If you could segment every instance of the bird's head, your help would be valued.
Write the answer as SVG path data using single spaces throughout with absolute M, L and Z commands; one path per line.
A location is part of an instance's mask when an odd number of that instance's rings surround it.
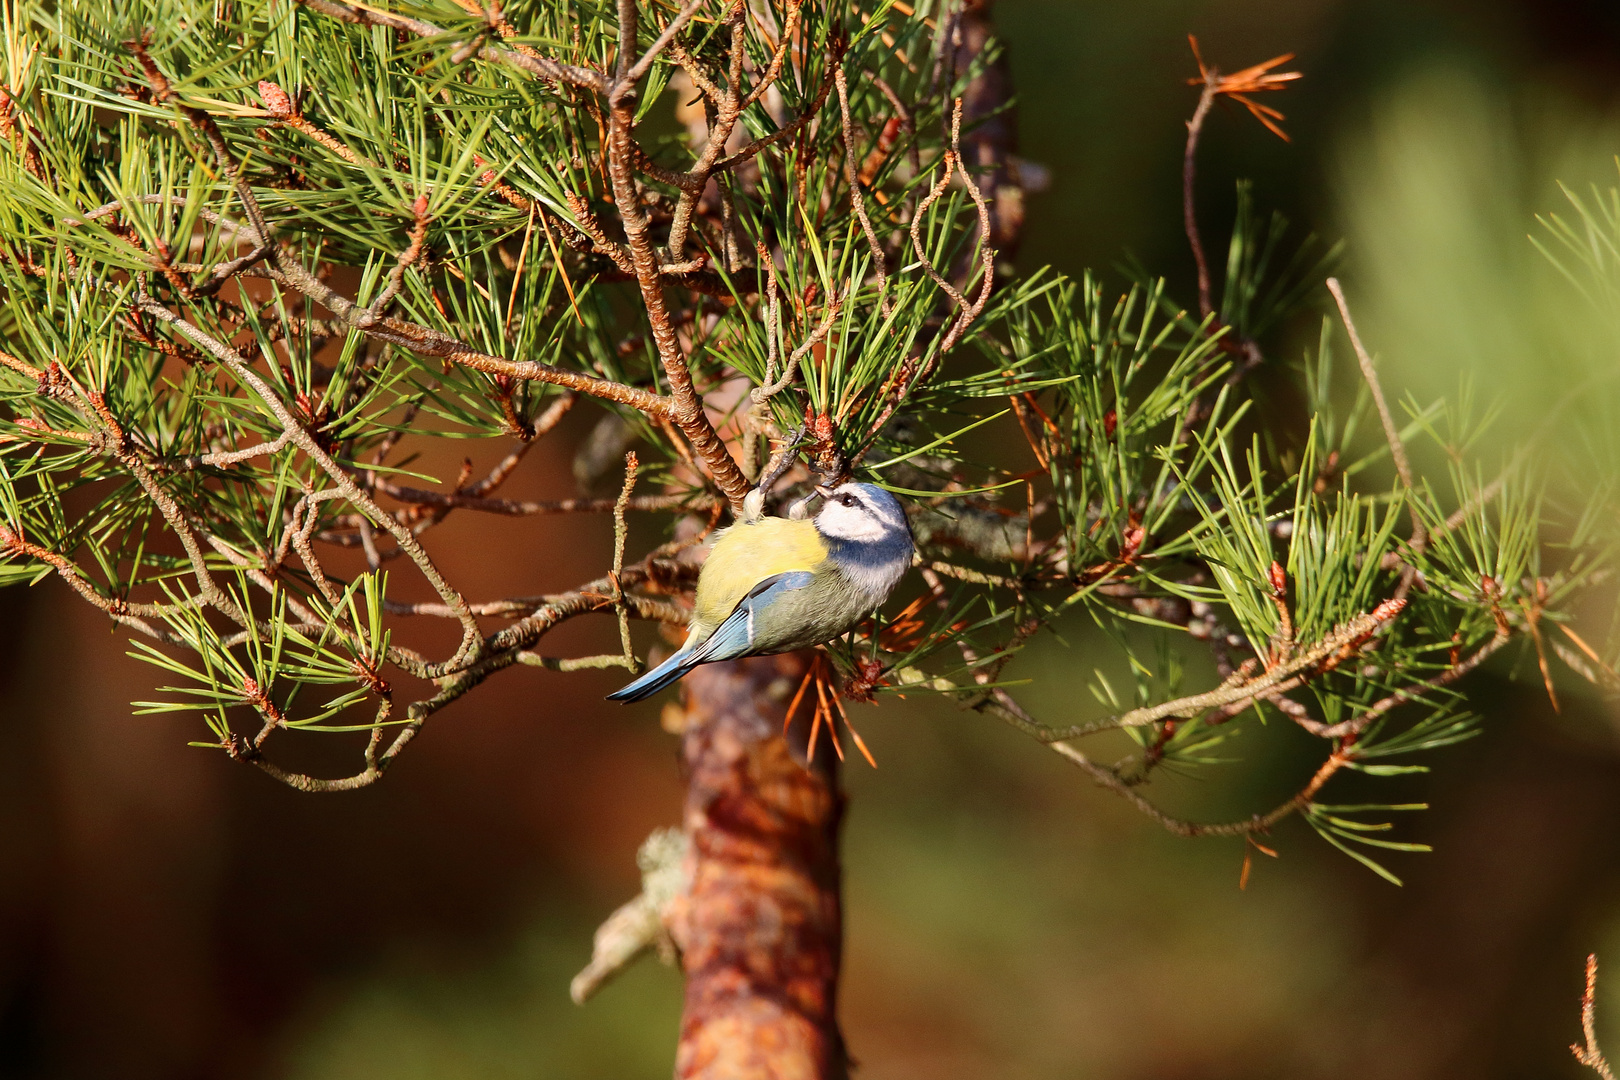
M 881 488 L 866 483 L 846 483 L 834 489 L 818 487 L 816 491 L 823 496 L 823 507 L 814 519 L 815 526 L 824 537 L 854 543 L 879 543 L 903 541 L 909 549 L 911 541 L 910 531 L 904 510 L 895 496 Z

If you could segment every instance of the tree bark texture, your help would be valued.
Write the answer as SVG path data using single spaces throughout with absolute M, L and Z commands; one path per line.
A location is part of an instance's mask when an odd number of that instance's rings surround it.
M 808 693 L 786 738 L 782 732 L 786 708 L 808 672 L 811 654 L 801 653 L 706 665 L 686 676 L 683 754 L 689 777 L 683 822 L 690 840 L 687 865 L 689 888 L 666 912 L 666 925 L 680 949 L 686 978 L 685 1005 L 674 1075 L 681 1080 L 836 1080 L 847 1077 L 847 1059 L 835 1012 L 842 943 L 838 833 L 844 804 L 829 740 L 823 732 L 815 761 L 805 762 L 805 750 L 815 695 Z

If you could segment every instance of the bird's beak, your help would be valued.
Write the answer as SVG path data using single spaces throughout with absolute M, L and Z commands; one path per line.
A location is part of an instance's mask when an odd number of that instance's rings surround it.
M 833 493 L 833 489 L 827 487 L 822 485 L 816 485 L 814 489 L 817 494 L 824 498 L 830 498 Z

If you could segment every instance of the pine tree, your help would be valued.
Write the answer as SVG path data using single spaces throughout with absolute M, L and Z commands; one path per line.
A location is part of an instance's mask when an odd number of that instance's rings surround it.
M 1146 272 L 1120 296 L 1095 279 L 1013 271 L 1027 168 L 1012 155 L 1009 74 L 989 33 L 987 4 L 796 0 L 520 0 L 505 8 L 464 0 L 129 0 L 6 0 L 0 156 L 0 582 L 29 584 L 54 575 L 120 625 L 166 685 L 136 710 L 194 713 L 202 745 L 308 793 L 377 783 L 439 712 L 511 667 L 643 669 L 633 623 L 682 628 L 703 542 L 759 492 L 773 513 L 804 505 L 815 484 L 864 477 L 908 499 L 919 573 L 861 629 L 815 653 L 735 662 L 694 672 L 665 724 L 682 730 L 690 786 L 682 829 L 655 834 L 641 851 L 647 890 L 604 924 L 577 999 L 648 946 L 678 954 L 688 979 L 678 1076 L 845 1075 L 835 1011 L 839 959 L 838 760 L 870 751 L 844 705 L 902 692 L 1005 722 L 1180 836 L 1228 836 L 1261 853 L 1272 825 L 1298 813 L 1328 842 L 1393 882 L 1387 853 L 1414 850 L 1392 823 L 1410 802 L 1329 802 L 1341 774 L 1396 778 L 1476 729 L 1459 684 L 1467 673 L 1522 642 L 1553 694 L 1552 658 L 1613 690 L 1615 646 L 1592 645 L 1569 623 L 1574 600 L 1607 574 L 1612 506 L 1528 450 L 1494 448 L 1471 401 L 1390 404 L 1331 270 L 1339 252 L 1258 213 L 1242 185 L 1219 296 L 1195 210 L 1196 156 L 1205 117 L 1224 98 L 1281 135 L 1282 114 L 1256 98 L 1296 79 L 1280 58 L 1227 76 L 1201 61 L 1187 144 L 1184 219 L 1199 278 L 1196 303 L 1179 304 Z M 431 530 L 451 514 L 611 514 L 616 535 L 595 579 L 549 596 L 473 596 L 439 570 Z M 1213 769 L 1236 732 L 1269 738 L 1268 719 L 1319 738 L 1321 764 L 1286 801 L 1224 824 L 1172 818 L 1144 793 L 1165 769 Z M 1091 681 L 1106 714 L 1066 726 L 1033 717 L 1009 687 L 1022 645 L 1082 613 L 1128 658 L 1135 685 Z M 536 502 L 502 497 L 501 487 L 566 414 L 595 418 L 574 469 L 587 487 L 618 474 L 618 494 Z M 1570 272 L 1608 304 L 1614 222 L 1582 207 L 1584 227 L 1556 221 L 1549 239 L 1593 264 Z M 412 468 L 418 448 L 446 438 L 497 448 L 493 466 L 446 479 Z M 318 778 L 285 765 L 284 745 L 316 736 L 355 743 L 353 772 Z M 621 648 L 605 655 L 554 656 L 543 639 L 565 621 L 614 619 Z M 400 626 L 436 620 L 457 629 L 455 645 L 431 655 L 395 642 Z M 1293 370 L 1274 351 L 1315 310 L 1320 341 Z M 1187 643 L 1213 653 L 1216 685 L 1183 686 Z M 1292 381 L 1298 392 L 1256 410 L 1258 387 Z M 410 575 L 437 599 L 410 603 L 390 595 Z M 1105 765 L 1095 737 L 1128 739 L 1129 755 Z

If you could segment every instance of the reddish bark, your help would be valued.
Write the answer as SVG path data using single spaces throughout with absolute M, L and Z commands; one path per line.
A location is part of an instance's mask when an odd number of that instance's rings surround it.
M 843 800 L 825 737 L 815 762 L 804 763 L 807 708 L 786 739 L 782 733 L 784 710 L 808 669 L 808 653 L 701 666 L 685 679 L 687 713 L 683 749 L 689 780 L 684 823 L 690 838 L 690 889 L 666 912 L 666 922 L 681 951 L 686 978 L 685 1007 L 674 1075 L 683 1080 L 825 1080 L 847 1077 L 847 1058 L 835 1014 L 841 951 L 841 910 L 838 838 Z

